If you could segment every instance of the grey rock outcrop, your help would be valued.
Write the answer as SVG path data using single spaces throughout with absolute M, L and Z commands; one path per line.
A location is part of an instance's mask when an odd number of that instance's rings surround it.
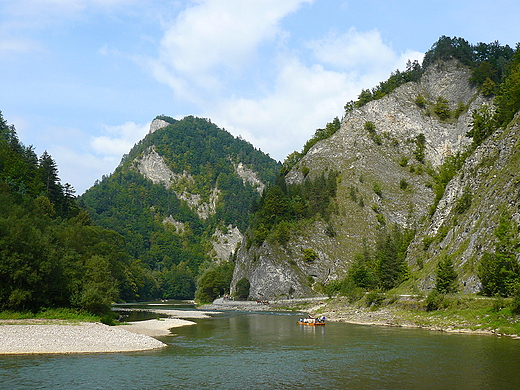
M 258 177 L 258 174 L 254 171 L 246 166 L 241 162 L 237 163 L 239 164 L 234 164 L 237 175 L 241 178 L 243 182 L 246 182 L 250 184 L 261 194 L 264 190 L 266 186 Z
M 431 177 L 426 163 L 436 166 L 442 163 L 446 157 L 461 150 L 472 142 L 466 135 L 470 128 L 472 110 L 486 101 L 469 81 L 471 70 L 454 60 L 431 66 L 418 82 L 407 83 L 388 95 L 347 113 L 342 120 L 340 129 L 329 138 L 316 143 L 285 177 L 288 184 L 299 184 L 312 179 L 325 172 L 339 171 L 335 211 L 328 222 L 318 221 L 292 233 L 289 242 L 283 246 L 267 239 L 261 247 L 243 245 L 239 250 L 232 287 L 242 278 L 248 278 L 251 284 L 251 295 L 260 294 L 268 298 L 286 296 L 290 289 L 295 295 L 310 295 L 314 284 L 327 284 L 330 280 L 344 277 L 356 253 L 361 253 L 365 244 L 372 248 L 382 227 L 396 225 L 405 228 L 413 228 L 426 217 L 434 199 Z M 458 110 L 458 116 L 442 122 L 434 113 L 435 103 L 439 97 L 446 100 L 452 112 Z M 303 259 L 302 253 L 307 247 L 318 253 L 318 259 L 308 265 Z M 420 134 L 424 135 L 424 159 L 419 157 L 417 140 Z M 365 129 L 366 122 L 374 123 L 377 138 Z M 423 108 L 415 103 L 419 94 L 428 102 Z
M 163 120 L 159 119 L 155 119 L 150 123 L 149 133 L 152 133 L 159 129 L 163 128 L 169 125 L 169 123 Z
M 144 154 L 142 158 L 136 160 L 137 170 L 146 178 L 157 184 L 163 184 L 167 188 L 171 188 L 179 199 L 184 200 L 192 210 L 196 211 L 200 218 L 205 219 L 214 214 L 216 209 L 216 204 L 218 200 L 219 191 L 216 187 L 212 191 L 209 198 L 209 202 L 204 202 L 201 195 L 189 191 L 190 183 L 194 182 L 192 176 L 186 172 L 179 174 L 172 172 L 164 160 L 155 150 L 152 146 Z
M 234 255 L 236 251 L 243 239 L 243 235 L 238 228 L 231 225 L 228 225 L 225 232 L 217 228 L 212 237 L 212 243 L 215 254 L 213 257 L 221 261 L 228 261 Z
M 177 234 L 181 234 L 185 232 L 185 223 L 178 221 L 176 221 L 170 214 L 169 216 L 163 219 L 163 224 L 169 224 L 173 226 L 174 227 Z
M 520 113 L 508 128 L 499 130 L 492 135 L 467 158 L 461 170 L 449 183 L 433 217 L 417 234 L 409 247 L 407 261 L 418 276 L 417 284 L 422 290 L 433 289 L 435 280 L 427 276 L 436 265 L 438 261 L 446 256 L 450 256 L 455 264 L 459 279 L 461 290 L 470 293 L 480 290 L 480 283 L 476 275 L 480 259 L 485 252 L 493 252 L 496 239 L 494 232 L 501 216 L 510 216 L 518 224 L 520 220 L 519 172 L 520 150 L 518 141 L 520 137 Z M 471 201 L 462 209 L 460 200 L 464 195 Z

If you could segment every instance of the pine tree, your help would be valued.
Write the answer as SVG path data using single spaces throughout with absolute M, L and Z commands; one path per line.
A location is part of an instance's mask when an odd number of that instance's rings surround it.
M 444 259 L 440 260 L 437 266 L 436 273 L 436 284 L 435 288 L 439 293 L 444 294 L 456 293 L 458 290 L 458 275 L 454 267 L 453 260 L 449 257 L 445 257 Z

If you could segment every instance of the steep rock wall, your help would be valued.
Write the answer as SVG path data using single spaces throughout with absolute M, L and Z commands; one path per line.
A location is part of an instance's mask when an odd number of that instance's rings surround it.
M 267 297 L 287 295 L 289 288 L 301 295 L 311 294 L 311 285 L 317 282 L 325 284 L 332 279 L 343 278 L 356 253 L 362 252 L 364 244 L 372 248 L 382 227 L 396 224 L 404 228 L 414 228 L 426 215 L 433 200 L 432 179 L 427 173 L 427 165 L 417 159 L 417 136 L 422 133 L 425 139 L 424 160 L 435 166 L 441 164 L 445 157 L 460 150 L 471 142 L 465 135 L 470 128 L 471 111 L 485 101 L 469 82 L 470 70 L 455 60 L 430 67 L 419 82 L 410 82 L 396 89 L 393 93 L 350 112 L 343 118 L 340 129 L 329 138 L 314 145 L 286 176 L 286 183 L 301 183 L 328 171 L 339 171 L 335 212 L 328 223 L 318 221 L 292 234 L 285 247 L 268 240 L 259 248 L 252 246 L 247 250 L 243 248 L 239 251 L 232 287 L 243 277 L 250 279 L 252 296 L 261 292 Z M 452 111 L 463 105 L 460 116 L 442 122 L 433 112 L 437 97 L 446 98 Z M 309 247 L 320 255 L 312 265 L 302 263 L 302 251 Z M 378 139 L 367 132 L 364 125 L 368 122 L 374 123 Z M 423 109 L 415 101 L 420 93 L 428 103 Z M 332 238 L 325 231 L 334 231 Z
M 496 239 L 494 232 L 500 217 L 505 213 L 520 224 L 520 142 L 520 113 L 508 128 L 497 131 L 481 145 L 467 159 L 462 169 L 449 183 L 434 215 L 417 234 L 409 247 L 407 260 L 413 270 L 419 275 L 418 280 L 413 282 L 422 290 L 433 289 L 435 282 L 433 275 L 438 261 L 446 256 L 451 256 L 459 276 L 459 280 L 462 292 L 477 292 L 480 288 L 480 283 L 476 275 L 480 259 L 485 252 L 493 252 Z M 458 206 L 465 192 L 469 195 L 470 203 L 467 209 Z
M 211 215 L 215 214 L 216 204 L 218 200 L 219 191 L 216 187 L 211 191 L 209 202 L 203 202 L 202 198 L 200 194 L 189 192 L 185 184 L 194 183 L 194 179 L 189 173 L 177 174 L 172 172 L 162 157 L 157 153 L 153 147 L 150 147 L 144 154 L 142 158 L 136 161 L 137 170 L 145 177 L 155 183 L 164 184 L 167 188 L 171 188 L 179 199 L 186 201 L 189 207 L 196 212 L 201 219 L 206 219 Z M 183 183 L 183 188 L 175 188 L 177 183 Z

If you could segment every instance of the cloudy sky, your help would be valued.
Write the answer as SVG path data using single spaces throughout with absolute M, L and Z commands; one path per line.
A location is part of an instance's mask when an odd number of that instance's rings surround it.
M 150 120 L 162 114 L 178 118 L 190 115 L 208 118 L 233 134 L 241 136 L 280 162 L 293 150 L 300 150 L 307 139 L 336 116 L 342 117 L 344 103 L 356 98 L 362 88 L 372 88 L 396 69 L 404 69 L 407 60 L 419 59 L 441 35 L 464 37 L 471 43 L 499 41 L 512 47 L 520 40 L 520 3 L 516 0 L 472 1 L 301 0 L 0 0 L 0 109 L 8 122 L 15 125 L 22 143 L 34 146 L 39 155 L 47 150 L 57 162 L 63 183 L 68 182 L 81 194 L 103 175 L 112 173 L 124 154 L 147 133 Z

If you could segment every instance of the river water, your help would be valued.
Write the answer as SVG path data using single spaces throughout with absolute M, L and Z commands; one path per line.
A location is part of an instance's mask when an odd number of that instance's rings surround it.
M 520 341 L 504 337 L 452 334 L 424 330 L 354 325 L 330 322 L 324 327 L 308 327 L 297 325 L 298 314 L 226 312 L 207 319 L 196 319 L 196 325 L 173 329 L 174 335 L 161 338 L 169 346 L 160 350 L 134 353 L 6 356 L 0 357 L 0 388 L 4 389 L 290 389 L 299 388 L 356 389 L 520 389 Z

